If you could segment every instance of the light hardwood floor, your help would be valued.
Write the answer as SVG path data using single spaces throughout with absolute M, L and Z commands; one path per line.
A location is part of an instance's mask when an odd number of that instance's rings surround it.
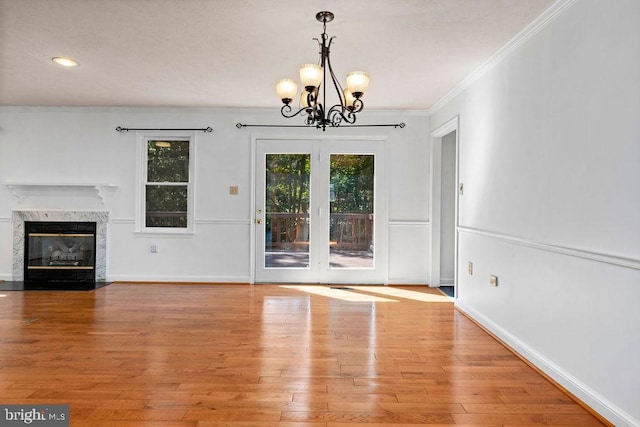
M 597 425 L 601 423 L 454 308 L 452 302 L 438 291 L 423 287 L 355 287 L 351 290 L 331 289 L 327 286 L 114 284 L 91 292 L 0 292 L 0 404 L 70 404 L 71 426 L 235 426 L 450 425 Z

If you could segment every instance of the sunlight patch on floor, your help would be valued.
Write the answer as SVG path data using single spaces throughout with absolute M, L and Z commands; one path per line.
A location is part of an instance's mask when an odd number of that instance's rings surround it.
M 414 291 L 392 287 L 384 286 L 358 286 L 353 289 L 392 297 L 410 299 L 422 302 L 446 302 L 451 303 L 452 301 L 448 296 Z
M 397 302 L 396 300 L 355 292 L 354 291 L 361 287 L 354 287 L 353 290 L 349 290 L 333 289 L 330 287 L 314 285 L 281 285 L 282 288 L 297 290 L 311 294 L 353 302 Z

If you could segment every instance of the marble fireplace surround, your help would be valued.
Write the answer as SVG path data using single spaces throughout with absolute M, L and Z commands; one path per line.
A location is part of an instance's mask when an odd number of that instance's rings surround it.
M 96 259 L 95 270 L 97 282 L 106 280 L 106 243 L 107 225 L 109 218 L 109 213 L 105 211 L 57 211 L 35 210 L 12 211 L 13 237 L 13 281 L 24 281 L 24 269 L 25 221 L 46 221 L 50 222 L 61 221 L 88 222 L 96 222 Z

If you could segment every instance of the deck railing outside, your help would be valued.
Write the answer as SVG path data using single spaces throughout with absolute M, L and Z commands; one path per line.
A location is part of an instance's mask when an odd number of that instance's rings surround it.
M 333 249 L 338 250 L 369 251 L 373 243 L 373 214 L 349 213 L 330 213 L 330 243 Z M 266 220 L 266 247 L 275 250 L 307 250 L 309 239 L 309 215 L 305 213 L 268 213 Z
M 146 227 L 187 228 L 187 211 L 148 211 L 146 213 Z
M 368 251 L 373 243 L 373 214 L 359 213 L 330 213 L 330 241 L 333 249 L 340 250 Z M 266 220 L 266 246 L 273 250 L 306 250 L 309 240 L 309 215 L 305 213 L 268 213 Z M 160 227 L 187 228 L 187 212 L 159 212 L 146 212 L 146 227 Z

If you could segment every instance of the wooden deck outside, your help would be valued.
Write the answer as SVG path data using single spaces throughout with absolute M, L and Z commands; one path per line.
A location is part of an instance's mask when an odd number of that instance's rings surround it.
M 347 269 L 351 268 L 355 269 L 372 268 L 374 267 L 373 251 L 340 251 L 331 249 L 329 256 L 330 268 L 343 268 Z M 265 253 L 265 267 L 270 268 L 301 268 L 309 266 L 309 253 L 304 251 L 272 251 Z
M 71 426 L 254 426 L 493 425 L 568 425 L 595 426 L 601 423 L 454 308 L 450 299 L 426 287 L 355 287 L 335 290 L 327 286 L 114 284 L 92 292 L 0 291 L 0 404 L 70 404 Z
M 347 213 L 331 213 L 329 220 L 329 262 L 331 268 L 374 268 L 373 251 L 373 224 L 374 218 L 373 214 Z M 309 266 L 309 215 L 304 213 L 270 213 L 266 215 L 265 244 L 265 268 L 300 268 Z

